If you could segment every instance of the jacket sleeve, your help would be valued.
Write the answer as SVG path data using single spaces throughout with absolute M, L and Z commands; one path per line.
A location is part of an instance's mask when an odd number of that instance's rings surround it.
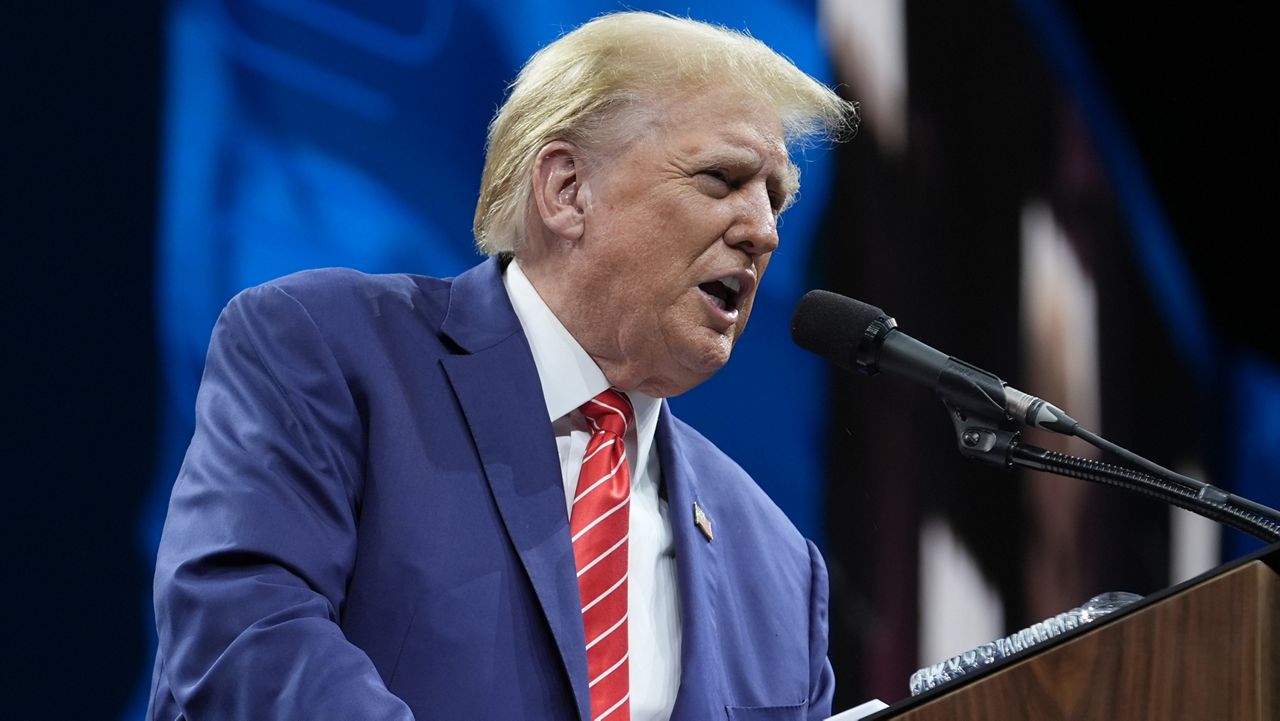
M 304 306 L 279 287 L 267 285 L 239 294 L 224 310 L 214 330 L 196 407 L 196 430 L 174 487 L 158 555 L 154 590 L 161 673 L 185 719 L 379 719 L 411 721 L 411 710 L 388 690 L 369 656 L 347 640 L 338 624 L 355 556 L 364 440 L 360 413 L 338 361 Z
M 811 541 L 807 541 L 811 569 L 809 643 L 810 653 L 810 689 L 808 712 L 810 721 L 821 721 L 830 716 L 834 690 L 834 673 L 828 658 L 828 610 L 829 580 L 825 564 L 817 548 Z

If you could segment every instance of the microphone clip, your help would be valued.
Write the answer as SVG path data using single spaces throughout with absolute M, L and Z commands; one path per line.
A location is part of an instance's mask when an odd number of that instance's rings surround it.
M 1004 468 L 1013 468 L 1013 451 L 1019 444 L 1021 433 L 1007 429 L 1004 422 L 979 414 L 971 414 L 944 399 L 943 403 L 953 424 L 959 450 L 962 456 L 981 461 Z
M 955 358 L 949 358 L 939 374 L 935 386 L 952 422 L 961 455 L 1005 468 L 1013 467 L 1013 451 L 1020 439 L 1020 432 L 1008 429 L 1014 423 L 1006 409 L 1004 383 L 996 376 Z

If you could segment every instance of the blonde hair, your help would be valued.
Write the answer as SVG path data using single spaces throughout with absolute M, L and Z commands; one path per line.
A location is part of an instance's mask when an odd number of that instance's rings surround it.
M 660 99 L 721 84 L 734 84 L 747 94 L 768 100 L 779 113 L 788 145 L 817 138 L 840 139 L 857 129 L 857 104 L 846 101 L 761 42 L 745 34 L 699 21 L 646 12 L 619 12 L 591 20 L 535 53 L 522 69 L 489 128 L 486 161 L 472 230 L 480 250 L 488 255 L 513 254 L 523 243 L 532 194 L 531 172 L 539 149 L 552 140 L 566 140 L 589 152 L 622 145 L 635 136 L 636 124 L 658 120 Z

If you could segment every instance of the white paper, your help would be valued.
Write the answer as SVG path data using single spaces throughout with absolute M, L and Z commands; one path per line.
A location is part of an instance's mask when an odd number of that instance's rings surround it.
M 864 703 L 828 718 L 826 721 L 856 721 L 871 715 L 888 707 L 889 705 L 877 699 L 873 699 Z

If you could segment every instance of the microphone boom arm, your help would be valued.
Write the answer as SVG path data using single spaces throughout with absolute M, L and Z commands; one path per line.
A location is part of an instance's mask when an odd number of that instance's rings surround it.
M 1198 491 L 1171 480 L 1157 477 L 1129 468 L 1047 450 L 1022 443 L 1011 448 L 1012 464 L 1024 467 L 1087 481 L 1110 485 L 1153 497 L 1249 534 L 1269 543 L 1280 541 L 1280 523 L 1232 502 L 1234 498 L 1210 485 Z
M 1051 451 L 1021 442 L 1021 433 L 1004 428 L 1012 419 L 991 413 L 972 413 L 967 410 L 971 403 L 957 404 L 952 394 L 942 392 L 945 383 L 939 386 L 939 392 L 955 430 L 961 455 L 1007 469 L 1019 466 L 1062 476 L 1116 487 L 1160 500 L 1244 532 L 1270 543 L 1280 541 L 1280 515 L 1269 517 L 1269 508 L 1230 494 L 1209 484 L 1197 481 L 1184 483 L 1181 476 L 1157 475 L 1123 466 Z M 960 385 L 966 379 L 962 370 L 954 382 Z M 964 391 L 961 397 L 972 399 L 971 391 Z

